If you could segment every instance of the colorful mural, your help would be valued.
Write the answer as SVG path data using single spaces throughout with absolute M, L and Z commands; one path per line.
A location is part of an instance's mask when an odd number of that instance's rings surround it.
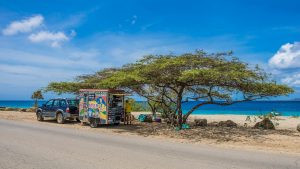
M 98 104 L 98 108 L 99 116 L 101 120 L 102 121 L 106 120 L 105 121 L 106 124 L 107 116 L 107 100 L 106 96 L 101 96 L 97 98 L 96 101 Z
M 98 107 L 98 103 L 94 100 L 90 101 L 88 103 L 88 117 L 92 117 L 97 118 L 98 116 L 99 111 Z
M 81 117 L 82 116 L 83 116 L 85 112 L 85 109 L 86 105 L 84 101 L 84 100 L 83 96 L 81 99 L 80 97 L 79 107 L 80 113 L 79 111 Z
M 107 122 L 107 99 L 106 95 L 100 95 L 100 96 L 96 94 L 95 99 L 93 99 L 88 101 L 87 102 L 88 98 L 83 97 L 80 99 L 79 106 L 80 112 L 80 116 L 84 116 L 84 118 L 88 118 L 91 117 L 96 118 L 100 118 L 100 122 L 104 124 L 108 123 Z
M 119 122 L 121 118 L 121 114 L 123 110 L 123 105 L 122 98 L 117 98 L 107 92 L 109 91 L 96 91 L 90 90 L 92 91 L 85 91 L 80 93 L 79 112 L 80 112 L 79 117 L 82 122 L 86 122 L 90 123 L 91 119 L 95 118 L 99 124 L 106 124 Z M 118 109 L 113 109 L 112 112 L 108 113 L 108 107 L 109 105 L 113 105 L 112 106 L 117 108 Z M 112 114 L 112 117 L 108 121 L 109 117 L 108 114 Z M 117 117 L 114 115 L 117 114 Z M 110 98 L 107 97 L 110 96 Z M 114 102 L 111 101 L 114 100 Z M 110 104 L 109 102 L 110 99 Z

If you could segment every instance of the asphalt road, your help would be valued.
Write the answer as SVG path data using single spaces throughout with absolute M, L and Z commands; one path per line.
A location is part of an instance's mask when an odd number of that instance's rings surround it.
M 157 140 L 153 139 L 131 136 L 119 136 L 77 129 L 63 128 L 55 126 L 36 124 L 32 124 L 16 121 L 0 120 L 0 168 L 6 169 L 13 168 L 24 169 L 41 168 L 45 169 L 64 168 L 68 168 L 73 169 L 77 168 L 88 169 L 86 168 L 121 169 L 164 168 L 177 169 L 175 168 L 186 169 L 229 169 L 233 168 L 240 169 L 244 168 L 263 169 L 267 168 L 270 169 L 300 169 L 300 157 L 283 154 L 264 153 L 260 152 L 231 150 L 199 145 L 190 145 Z

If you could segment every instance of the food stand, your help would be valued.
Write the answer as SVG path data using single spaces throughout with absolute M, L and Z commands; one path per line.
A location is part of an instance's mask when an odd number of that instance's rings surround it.
M 100 124 L 116 124 L 116 125 L 120 124 L 122 117 L 124 113 L 124 99 L 125 93 L 123 90 L 107 89 L 80 89 L 79 92 L 79 118 L 82 123 L 86 123 L 90 124 L 91 127 L 96 127 Z

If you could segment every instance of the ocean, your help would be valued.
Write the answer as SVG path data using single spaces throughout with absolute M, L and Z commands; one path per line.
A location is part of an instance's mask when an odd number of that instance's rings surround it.
M 19 108 L 29 108 L 34 106 L 34 101 L 32 100 L 0 100 L 0 107 L 4 107 Z M 46 102 L 47 101 L 38 101 L 38 105 L 40 106 Z
M 281 115 L 286 116 L 300 116 L 300 101 L 254 101 L 250 102 L 242 102 L 227 106 L 211 105 L 205 105 L 194 111 L 193 114 L 204 114 L 208 115 L 219 114 L 223 114 L 246 115 L 260 115 L 268 113 L 272 111 L 281 113 Z M 0 101 L 0 107 L 8 107 L 27 108 L 31 107 L 34 105 L 34 101 Z M 198 103 L 199 102 L 189 102 L 183 104 L 183 111 L 186 112 L 192 107 Z M 41 105 L 46 102 L 44 101 L 39 101 L 38 104 Z
M 205 114 L 209 115 L 218 114 L 223 114 L 244 115 L 260 115 L 269 113 L 273 111 L 274 112 L 278 112 L 283 116 L 300 116 L 300 101 L 252 101 L 248 102 L 241 102 L 226 106 L 214 105 L 205 105 L 194 111 L 193 114 Z M 183 111 L 186 112 L 192 107 L 198 103 L 196 102 L 189 102 L 184 104 L 183 105 Z

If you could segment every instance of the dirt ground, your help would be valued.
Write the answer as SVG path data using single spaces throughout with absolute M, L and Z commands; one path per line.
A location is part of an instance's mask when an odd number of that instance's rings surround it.
M 64 124 L 58 124 L 53 120 L 46 120 L 43 122 L 38 122 L 36 119 L 35 113 L 29 112 L 5 111 L 0 111 L 0 119 L 4 119 L 22 121 L 33 123 L 38 123 L 44 125 L 49 125 L 86 130 L 94 132 L 101 132 L 124 135 L 134 135 L 153 138 L 160 139 L 189 144 L 205 144 L 214 146 L 218 146 L 230 148 L 266 151 L 280 152 L 285 153 L 300 154 L 300 133 L 295 130 L 284 129 L 270 130 L 263 130 L 240 126 L 236 128 L 220 127 L 215 127 L 211 126 L 207 127 L 191 127 L 191 129 L 178 131 L 164 123 L 142 123 L 134 121 L 133 125 L 106 126 L 100 126 L 97 128 L 91 128 L 88 126 L 81 126 L 80 123 L 73 121 L 68 121 Z

